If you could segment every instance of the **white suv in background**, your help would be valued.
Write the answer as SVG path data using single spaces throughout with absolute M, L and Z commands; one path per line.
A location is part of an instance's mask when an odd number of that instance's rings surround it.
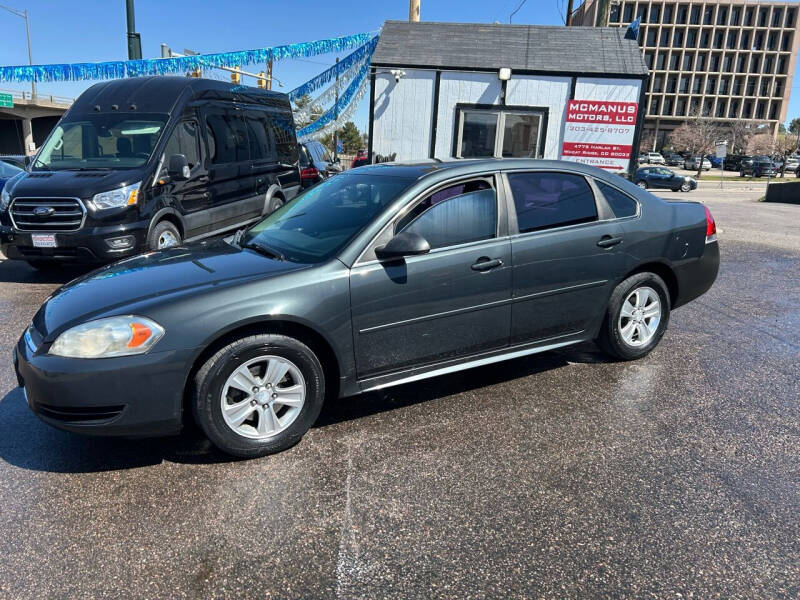
M 660 153 L 656 152 L 646 152 L 647 160 L 648 164 L 652 164 L 665 165 L 665 159 Z

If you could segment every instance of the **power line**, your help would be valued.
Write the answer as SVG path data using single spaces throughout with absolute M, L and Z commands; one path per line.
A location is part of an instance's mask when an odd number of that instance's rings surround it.
M 513 16 L 526 4 L 527 0 L 522 0 L 515 10 L 510 13 L 509 18 L 509 23 L 512 23 Z

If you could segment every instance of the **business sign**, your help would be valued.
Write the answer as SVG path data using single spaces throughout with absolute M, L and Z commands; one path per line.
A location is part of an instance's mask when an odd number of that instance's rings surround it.
M 715 149 L 716 157 L 724 160 L 727 156 L 727 141 L 723 141 L 721 142 L 715 142 Z
M 561 157 L 564 160 L 586 164 L 613 171 L 627 171 L 631 156 L 638 111 L 638 104 L 634 102 L 600 101 L 589 100 L 569 100 L 565 124 Z
M 13 101 L 13 95 L 5 93 L 0 93 L 0 107 L 8 108 L 12 108 L 14 106 Z

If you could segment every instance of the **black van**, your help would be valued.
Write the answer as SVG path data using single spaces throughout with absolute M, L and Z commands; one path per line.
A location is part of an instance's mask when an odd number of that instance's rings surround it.
M 285 94 L 211 80 L 173 76 L 117 80 L 94 85 L 80 96 L 45 141 L 28 171 L 9 181 L 0 198 L 0 248 L 8 258 L 28 261 L 34 267 L 43 268 L 67 261 L 101 263 L 218 234 L 256 221 L 296 195 L 300 188 L 297 144 L 290 102 Z

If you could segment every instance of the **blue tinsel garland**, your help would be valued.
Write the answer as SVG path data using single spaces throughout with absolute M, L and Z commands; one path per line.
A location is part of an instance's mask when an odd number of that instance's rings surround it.
M 369 59 L 361 68 L 345 91 L 334 106 L 320 116 L 320 118 L 301 129 L 297 131 L 297 137 L 301 138 L 317 131 L 337 118 L 345 109 L 350 103 L 357 92 L 361 84 L 369 72 L 370 66 Z
M 374 36 L 371 40 L 341 60 L 332 67 L 323 72 L 297 88 L 289 92 L 289 98 L 294 101 L 307 94 L 312 92 L 331 81 L 349 69 L 350 67 L 366 58 L 368 63 L 376 47 L 378 40 L 378 36 Z
M 165 58 L 89 63 L 5 66 L 0 68 L 0 82 L 30 82 L 90 80 L 183 73 L 198 68 L 229 67 L 260 63 L 265 63 L 271 59 L 276 60 L 306 57 L 341 51 L 360 46 L 364 47 L 375 42 L 374 33 L 361 33 L 348 36 L 245 51 L 195 55 L 176 58 Z

